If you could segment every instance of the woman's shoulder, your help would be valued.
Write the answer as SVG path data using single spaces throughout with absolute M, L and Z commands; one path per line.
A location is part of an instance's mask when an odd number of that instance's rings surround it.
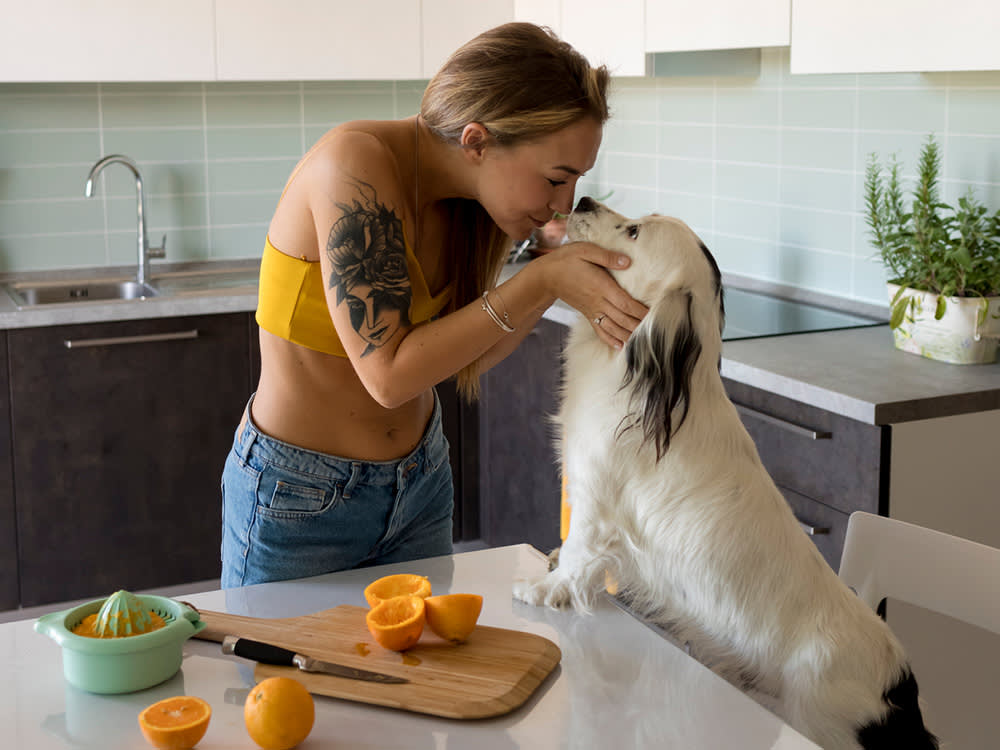
M 308 156 L 303 169 L 309 173 L 310 181 L 324 186 L 328 190 L 338 183 L 348 186 L 359 181 L 392 192 L 401 188 L 402 162 L 413 157 L 412 138 L 404 138 L 406 121 L 387 121 L 360 120 L 344 123 L 328 131 L 315 145 Z M 413 124 L 409 123 L 408 131 L 412 133 Z

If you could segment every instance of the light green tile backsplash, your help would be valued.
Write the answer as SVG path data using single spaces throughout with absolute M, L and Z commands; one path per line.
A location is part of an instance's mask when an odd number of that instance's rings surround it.
M 687 54 L 654 60 L 657 77 L 614 79 L 612 113 L 596 168 L 580 183 L 579 194 L 606 195 L 615 208 L 631 216 L 656 211 L 683 217 L 711 247 L 724 271 L 862 301 L 884 304 L 884 270 L 872 258 L 863 220 L 862 178 L 868 153 L 897 154 L 911 176 L 925 135 L 934 131 L 943 148 L 943 195 L 952 202 L 970 187 L 994 210 L 1000 206 L 1000 72 L 932 74 L 791 76 L 787 47 L 729 54 Z M 405 117 L 418 111 L 422 82 L 309 82 L 137 84 L 0 84 L 0 272 L 133 263 L 135 248 L 135 184 L 127 170 L 112 166 L 101 176 L 94 200 L 82 197 L 87 169 L 104 154 L 119 152 L 133 156 L 143 169 L 151 243 L 167 235 L 168 260 L 257 258 L 272 209 L 295 162 L 329 127 L 349 119 Z

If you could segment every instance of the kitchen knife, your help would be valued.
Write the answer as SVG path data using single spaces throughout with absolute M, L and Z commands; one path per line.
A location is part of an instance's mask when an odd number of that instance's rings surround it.
M 409 683 L 408 679 L 382 673 L 370 671 L 316 659 L 275 645 L 236 636 L 226 636 L 222 642 L 222 653 L 229 655 L 233 655 L 263 663 L 284 666 L 293 666 L 303 671 L 329 674 L 340 677 L 386 684 L 400 684 Z

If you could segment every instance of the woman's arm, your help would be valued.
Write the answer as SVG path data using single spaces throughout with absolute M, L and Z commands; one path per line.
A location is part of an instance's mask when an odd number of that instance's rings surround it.
M 324 188 L 311 190 L 312 205 L 329 310 L 340 339 L 362 384 L 375 400 L 387 408 L 398 407 L 486 355 L 484 365 L 496 364 L 519 344 L 558 296 L 591 317 L 602 314 L 627 324 L 638 321 L 645 309 L 621 290 L 601 265 L 612 265 L 622 256 L 586 243 L 574 243 L 533 262 L 489 296 L 494 308 L 505 309 L 514 332 L 503 331 L 483 309 L 480 299 L 432 322 L 412 325 L 407 316 L 412 292 L 406 261 L 398 183 L 378 141 L 364 134 L 352 133 L 335 144 L 337 158 L 322 161 L 330 165 L 311 178 Z
M 499 286 L 489 295 L 497 308 L 496 297 L 500 297 L 502 306 L 507 309 L 508 300 L 521 277 L 529 278 L 536 273 L 548 278 L 542 283 L 552 290 L 552 301 L 529 312 L 522 322 L 516 333 L 502 339 L 481 357 L 482 369 L 487 370 L 507 357 L 535 325 L 555 299 L 560 299 L 588 316 L 599 335 L 610 347 L 621 348 L 647 311 L 646 307 L 632 298 L 611 278 L 606 269 L 611 267 L 624 268 L 629 261 L 627 256 L 609 251 L 589 243 L 577 242 L 564 245 L 557 250 L 533 260 L 515 276 Z M 603 316 L 600 325 L 594 324 L 596 316 Z

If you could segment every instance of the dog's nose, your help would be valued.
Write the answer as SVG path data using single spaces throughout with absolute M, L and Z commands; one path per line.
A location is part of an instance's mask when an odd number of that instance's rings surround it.
M 578 213 L 595 211 L 599 204 L 588 196 L 583 196 L 578 202 L 574 210 L 574 211 Z

